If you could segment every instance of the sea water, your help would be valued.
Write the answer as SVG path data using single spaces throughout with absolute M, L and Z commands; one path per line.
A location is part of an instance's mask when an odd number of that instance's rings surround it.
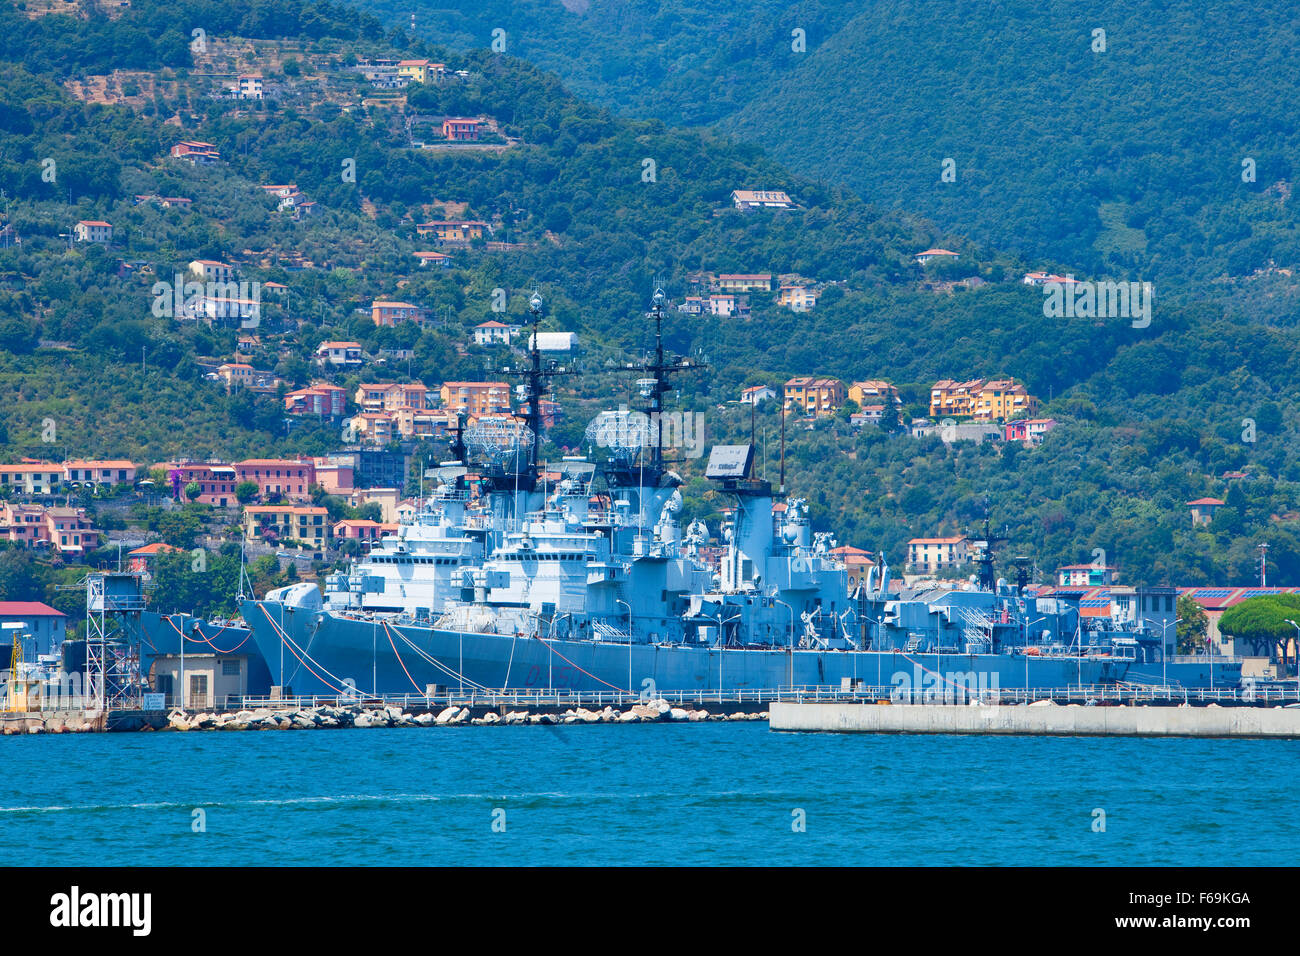
M 9 863 L 21 865 L 745 865 L 1293 865 L 1300 856 L 1300 833 L 1292 807 L 1300 747 L 1296 741 L 907 735 L 777 734 L 758 722 L 30 736 L 0 738 L 0 841 Z

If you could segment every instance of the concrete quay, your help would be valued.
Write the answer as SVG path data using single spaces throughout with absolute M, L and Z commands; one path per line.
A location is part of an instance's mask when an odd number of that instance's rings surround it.
M 813 702 L 809 703 L 775 701 L 769 705 L 769 726 L 772 731 L 857 733 L 959 734 L 1293 738 L 1300 737 L 1300 707 L 1264 706 L 1114 706 L 1058 705 L 1049 701 L 1026 705 L 980 705 Z

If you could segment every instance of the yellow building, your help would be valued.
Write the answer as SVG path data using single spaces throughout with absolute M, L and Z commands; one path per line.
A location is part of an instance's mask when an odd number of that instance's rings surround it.
M 998 379 L 992 380 L 976 379 L 967 381 L 941 380 L 931 388 L 930 413 L 931 418 L 956 417 L 969 417 L 976 421 L 1011 421 L 1036 415 L 1039 403 L 1024 386 L 1011 379 Z
M 945 568 L 964 565 L 969 560 L 969 541 L 963 534 L 945 537 L 919 538 L 911 539 L 908 543 L 908 568 L 913 573 L 931 573 Z
M 779 290 L 778 299 L 778 305 L 789 308 L 794 312 L 806 312 L 811 311 L 815 308 L 817 300 L 817 293 L 808 287 L 795 285 L 782 285 Z
M 57 490 L 64 477 L 64 470 L 62 464 L 25 462 L 18 464 L 0 465 L 0 489 L 12 489 L 14 493 L 29 495 L 51 495 Z
M 291 540 L 320 548 L 326 545 L 331 535 L 327 508 L 306 506 L 249 506 L 244 509 L 243 524 L 246 540 L 253 541 L 276 540 L 280 541 Z
M 490 233 L 491 229 L 487 222 L 480 221 L 432 221 L 417 224 L 417 234 L 421 237 L 434 238 L 440 242 L 465 243 L 482 238 L 486 230 Z
M 511 413 L 510 398 L 511 394 L 509 384 L 502 382 L 446 382 L 440 388 L 440 398 L 443 408 L 455 412 L 464 412 L 469 419 L 475 419 L 488 415 L 507 415 Z
M 405 77 L 414 82 L 423 83 L 427 82 L 430 74 L 431 62 L 426 59 L 400 60 L 398 67 L 399 76 Z
M 818 416 L 832 414 L 842 406 L 846 398 L 846 389 L 841 381 L 833 379 L 802 377 L 796 377 L 786 382 L 784 388 L 784 401 L 787 409 L 801 411 L 810 416 Z
M 861 409 L 873 405 L 882 405 L 886 403 L 886 397 L 891 398 L 896 406 L 901 405 L 901 401 L 897 388 L 891 384 L 882 380 L 870 380 L 851 383 L 847 393 L 847 397 L 858 404 Z
M 1037 400 L 1027 392 L 1025 387 L 1009 379 L 1003 379 L 986 382 L 976 396 L 973 417 L 976 421 L 1010 421 L 1025 418 L 1036 414 L 1038 406 Z
M 968 417 L 974 414 L 977 396 L 985 384 L 984 380 L 978 379 L 966 381 L 945 380 L 935 382 L 931 390 L 930 409 L 929 413 L 932 418 L 955 417 Z

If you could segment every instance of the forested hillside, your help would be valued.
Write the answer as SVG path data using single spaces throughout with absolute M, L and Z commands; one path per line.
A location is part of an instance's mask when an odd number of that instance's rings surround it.
M 1219 3 L 1210 11 L 1190 0 L 1098 3 L 1084 10 L 1066 0 L 908 4 L 745 0 L 732 4 L 627 0 L 489 2 L 360 0 L 394 23 L 417 11 L 417 33 L 446 29 L 452 43 L 485 48 L 499 27 L 514 51 L 556 72 L 584 93 L 629 115 L 658 117 L 672 123 L 706 124 L 761 147 L 811 179 L 849 186 L 870 201 L 934 220 L 940 230 L 1016 253 L 1040 266 L 1083 274 L 1163 280 L 1162 292 L 1195 283 L 1200 297 L 1232 297 L 1234 308 L 1289 324 L 1299 301 L 1291 275 L 1273 283 L 1243 282 L 1260 270 L 1300 265 L 1296 207 L 1290 199 L 1300 136 L 1292 107 L 1300 93 L 1292 59 L 1298 41 L 1293 7 L 1282 0 Z M 943 160 L 952 159 L 955 181 L 942 181 Z
M 236 333 L 153 314 L 151 286 L 201 257 L 236 263 L 243 277 L 290 287 L 274 318 L 288 331 L 265 334 L 249 360 L 297 387 L 316 379 L 309 360 L 320 341 L 353 338 L 368 350 L 413 349 L 411 361 L 334 376 L 352 391 L 363 378 L 428 382 L 496 376 L 509 355 L 466 346 L 473 326 L 492 317 L 492 290 L 508 292 L 507 317 L 517 321 L 534 286 L 545 296 L 546 327 L 581 334 L 583 374 L 564 387 L 565 418 L 551 435 L 551 450 L 577 446 L 592 414 L 627 400 L 632 382 L 609 368 L 649 344 L 643 313 L 656 283 L 682 302 L 691 271 L 797 273 L 826 285 L 815 312 L 795 313 L 756 293 L 750 319 L 670 316 L 670 347 L 706 357 L 711 371 L 681 384 L 680 403 L 704 414 L 708 442 L 747 436 L 750 416 L 732 405 L 741 387 L 802 374 L 898 382 L 911 415 L 923 414 L 935 379 L 1007 375 L 1022 380 L 1060 423 L 1041 448 L 953 445 L 848 426 L 847 414 L 813 424 L 787 422 L 787 470 L 792 491 L 810 498 L 817 526 L 837 529 L 841 542 L 885 551 L 900 565 L 907 537 L 962 528 L 989 514 L 1043 570 L 1105 551 L 1130 580 L 1233 581 L 1248 580 L 1253 545 L 1267 539 L 1281 576 L 1300 580 L 1294 399 L 1297 331 L 1233 317 L 1189 288 L 1161 290 L 1148 328 L 1117 319 L 1045 319 L 1042 292 L 1018 281 L 1041 260 L 993 234 L 960 241 L 961 266 L 920 269 L 912 256 L 950 235 L 909 211 L 866 202 L 848 188 L 794 175 L 757 148 L 658 121 L 626 119 L 574 96 L 552 73 L 485 47 L 459 53 L 391 31 L 343 6 L 290 3 L 137 3 L 123 17 L 0 14 L 4 113 L 0 114 L 0 181 L 17 244 L 0 245 L 3 457 L 233 455 L 327 451 L 339 438 L 326 424 L 285 429 L 281 400 L 226 391 L 201 375 L 200 362 L 234 359 Z M 498 152 L 413 149 L 403 121 L 412 114 L 488 116 L 511 145 Z M 420 269 L 416 223 L 452 215 L 489 222 L 505 246 L 455 249 L 447 270 Z M 431 57 L 449 65 L 447 81 L 413 85 L 402 98 L 377 96 L 350 66 L 364 56 Z M 256 105 L 212 98 L 209 74 L 254 66 L 282 93 Z M 397 297 L 429 308 L 437 322 L 378 329 L 363 310 L 373 299 Z M 322 209 L 301 222 L 279 213 L 260 185 L 293 182 Z M 786 189 L 800 209 L 742 212 L 731 207 L 732 189 Z M 215 143 L 224 163 L 202 169 L 167 160 L 168 147 L 183 138 Z M 690 512 L 713 517 L 724 503 L 699 480 L 702 461 L 684 461 Z M 113 222 L 117 236 L 109 248 L 66 241 L 72 223 L 86 218 Z M 1209 493 L 1229 500 L 1212 526 L 1193 531 L 1184 502 Z M 754 422 L 772 478 L 780 423 L 769 406 Z M 102 52 L 131 45 L 138 75 L 102 77 L 120 62 Z M 188 210 L 133 202 L 142 193 L 192 198 Z M 71 92 L 92 87 L 120 91 L 112 104 L 87 103 Z M 198 55 L 185 40 L 199 24 L 217 54 Z M 417 22 L 417 33 L 439 36 L 432 16 Z M 976 289 L 943 283 L 963 276 L 984 280 Z M 56 442 L 42 441 L 46 418 L 58 424 Z M 858 160 L 876 163 L 885 147 L 873 145 Z M 46 158 L 56 159 L 56 180 L 42 177 Z M 448 40 L 466 31 L 449 20 Z M 145 262 L 150 276 L 122 267 Z

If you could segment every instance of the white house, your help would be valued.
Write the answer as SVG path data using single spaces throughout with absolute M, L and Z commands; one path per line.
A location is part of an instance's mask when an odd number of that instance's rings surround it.
M 959 260 L 959 254 L 945 249 L 937 248 L 931 248 L 915 255 L 915 259 L 918 264 L 924 264 L 936 258 L 950 259 L 953 261 Z
M 204 282 L 229 282 L 233 280 L 234 270 L 232 266 L 224 263 L 212 260 L 194 260 L 189 263 L 189 272 Z
M 777 398 L 777 392 L 771 387 L 764 385 L 760 385 L 747 388 L 742 391 L 740 402 L 744 404 L 758 405 L 767 400 Z
M 782 191 L 741 190 L 734 190 L 731 195 L 733 203 L 737 209 L 772 208 L 791 209 L 795 205 L 786 192 Z
M 230 90 L 234 98 L 260 100 L 264 99 L 263 78 L 260 74 L 245 74 L 239 76 L 236 84 Z
M 107 243 L 112 242 L 113 228 L 110 223 L 103 221 L 79 221 L 75 228 L 75 237 L 78 242 L 92 242 Z
M 315 351 L 315 358 L 318 363 L 347 368 L 358 367 L 364 363 L 361 344 L 351 341 L 327 341 L 321 343 Z
M 508 344 L 522 331 L 522 326 L 507 324 L 498 321 L 492 320 L 479 324 L 473 331 L 475 345 Z

